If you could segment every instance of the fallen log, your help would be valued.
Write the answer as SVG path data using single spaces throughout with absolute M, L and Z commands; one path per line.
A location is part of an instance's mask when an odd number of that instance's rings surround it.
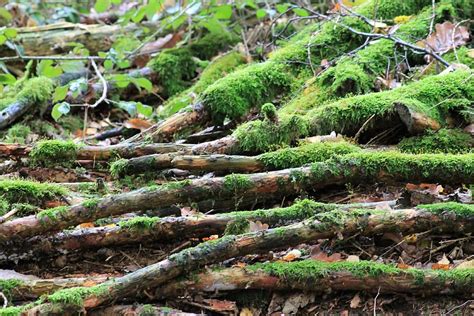
M 67 44 L 72 42 L 81 43 L 93 56 L 100 51 L 108 51 L 112 46 L 114 40 L 123 35 L 137 32 L 141 30 L 141 25 L 129 24 L 125 26 L 119 25 L 105 25 L 101 24 L 91 25 L 62 22 L 62 23 L 53 24 L 42 26 L 16 28 L 18 34 L 14 41 L 21 45 L 24 50 L 24 55 L 39 56 L 43 56 L 54 55 L 70 51 L 73 47 Z M 16 52 L 5 45 L 0 46 L 0 55 L 5 56 L 15 56 Z M 146 23 L 146 27 L 152 30 L 156 29 L 156 23 Z
M 242 211 L 213 215 L 204 215 L 172 217 L 137 217 L 118 222 L 116 226 L 99 227 L 79 229 L 62 232 L 48 237 L 37 236 L 20 243 L 11 245 L 7 248 L 0 250 L 0 263 L 15 262 L 27 260 L 41 260 L 45 257 L 66 254 L 83 249 L 90 249 L 139 243 L 164 243 L 168 241 L 176 241 L 189 238 L 204 237 L 216 234 L 221 235 L 226 231 L 226 233 L 234 233 L 238 230 L 242 233 L 249 229 L 249 223 L 259 221 L 272 227 L 285 225 L 306 219 L 318 213 L 339 208 L 347 210 L 350 206 L 341 206 L 329 204 L 317 203 L 310 200 L 302 200 L 289 207 L 265 210 L 247 211 Z
M 89 315 L 104 316 L 117 316 L 121 315 L 125 316 L 136 315 L 140 315 L 144 316 L 149 315 L 164 315 L 195 316 L 200 316 L 204 313 L 195 314 L 197 313 L 190 313 L 184 312 L 180 310 L 172 308 L 147 304 L 139 305 L 135 304 L 133 305 L 116 305 L 92 311 L 88 312 Z
M 379 210 L 342 213 L 338 210 L 320 214 L 309 220 L 288 226 L 262 231 L 240 235 L 231 235 L 215 240 L 203 243 L 193 248 L 189 248 L 170 256 L 164 260 L 131 273 L 96 286 L 85 288 L 75 288 L 58 291 L 46 297 L 36 306 L 23 306 L 25 312 L 44 314 L 57 310 L 74 309 L 91 309 L 112 301 L 116 301 L 149 288 L 157 287 L 166 283 L 184 273 L 194 271 L 206 265 L 217 263 L 230 258 L 251 254 L 266 252 L 271 249 L 293 246 L 298 244 L 336 236 L 338 233 L 346 236 L 358 233 L 365 235 L 370 235 L 385 232 L 394 232 L 411 233 L 429 230 L 440 232 L 471 233 L 474 227 L 473 215 L 474 207 L 454 203 L 448 203 L 408 210 L 387 212 Z M 450 221 L 455 218 L 460 221 L 460 225 L 454 227 Z
M 184 280 L 169 283 L 165 286 L 157 289 L 155 297 L 176 297 L 189 294 L 214 293 L 224 294 L 229 291 L 248 290 L 291 291 L 298 290 L 306 292 L 327 293 L 335 291 L 362 291 L 372 293 L 402 293 L 419 296 L 444 295 L 459 295 L 469 298 L 474 292 L 474 269 L 437 270 L 409 268 L 402 269 L 390 264 L 384 264 L 370 261 L 350 262 L 335 262 L 331 263 L 308 259 L 295 262 L 278 262 L 257 264 L 244 267 L 234 267 L 215 271 L 209 270 Z
M 100 199 L 91 199 L 70 207 L 61 207 L 44 211 L 34 216 L 19 218 L 0 224 L 0 241 L 4 242 L 12 239 L 29 237 L 59 230 L 85 222 L 89 222 L 99 218 L 172 205 L 178 203 L 188 203 L 192 201 L 206 200 L 211 196 L 218 196 L 222 198 L 232 198 L 238 203 L 239 197 L 272 194 L 287 196 L 294 195 L 303 190 L 316 190 L 330 185 L 345 184 L 370 183 L 384 181 L 393 182 L 402 181 L 453 184 L 469 184 L 474 182 L 474 154 L 456 155 L 431 154 L 427 155 L 412 155 L 393 152 L 367 153 L 362 152 L 335 157 L 324 162 L 315 163 L 310 166 L 248 175 L 229 175 L 224 177 L 204 179 L 188 180 L 140 189 L 126 193 L 114 195 Z
M 112 175 L 116 177 L 147 172 L 153 172 L 168 168 L 176 168 L 186 170 L 193 170 L 210 172 L 213 171 L 224 171 L 228 173 L 235 172 L 257 172 L 296 167 L 299 167 L 310 163 L 323 161 L 329 159 L 335 155 L 341 155 L 360 151 L 359 147 L 350 144 L 344 141 L 338 142 L 312 143 L 302 145 L 294 148 L 287 148 L 257 156 L 215 155 L 185 155 L 177 153 L 148 155 L 130 159 L 129 160 L 121 159 L 111 164 L 110 170 Z
M 0 143 L 0 157 L 20 158 L 29 157 L 34 148 L 41 148 L 36 156 L 43 156 L 48 151 L 52 151 L 52 154 L 57 155 L 59 150 L 65 152 L 60 159 L 67 163 L 64 159 L 66 155 L 75 159 L 86 160 L 108 160 L 115 157 L 130 158 L 138 156 L 176 152 L 183 153 L 191 153 L 192 145 L 187 144 L 165 143 L 143 144 L 120 144 L 108 146 L 84 146 L 71 144 L 71 142 L 67 142 L 55 140 L 49 141 L 40 141 L 34 146 L 16 144 Z M 43 159 L 48 159 L 52 157 L 47 156 Z

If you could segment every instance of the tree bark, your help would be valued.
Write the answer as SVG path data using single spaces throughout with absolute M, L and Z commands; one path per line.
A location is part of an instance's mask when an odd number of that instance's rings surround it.
M 209 293 L 217 293 L 224 294 L 230 291 L 248 290 L 291 291 L 298 290 L 306 292 L 323 293 L 337 291 L 362 291 L 372 293 L 389 293 L 393 294 L 402 293 L 419 296 L 442 295 L 460 295 L 469 298 L 474 292 L 474 277 L 467 277 L 463 280 L 453 277 L 453 275 L 445 276 L 437 270 L 421 269 L 399 269 L 395 272 L 385 273 L 376 276 L 366 275 L 362 277 L 353 274 L 350 270 L 350 265 L 347 269 L 341 268 L 341 263 L 327 263 L 308 260 L 280 264 L 281 269 L 300 269 L 304 276 L 306 264 L 307 278 L 289 278 L 265 271 L 265 267 L 273 264 L 263 264 L 260 269 L 234 267 L 218 271 L 208 270 L 185 280 L 172 282 L 156 290 L 156 297 L 176 297 L 190 294 Z M 321 278 L 311 278 L 308 266 L 327 269 L 326 273 Z M 354 262 L 352 268 L 360 267 L 365 268 L 368 262 Z M 381 269 L 390 265 L 369 262 L 375 266 Z M 317 287 L 313 286 L 317 282 Z M 418 274 L 413 273 L 415 270 Z

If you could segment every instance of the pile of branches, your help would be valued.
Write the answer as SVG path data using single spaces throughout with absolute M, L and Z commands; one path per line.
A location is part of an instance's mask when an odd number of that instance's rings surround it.
M 17 61 L 28 63 L 24 75 L 1 99 L 0 128 L 8 129 L 0 146 L 2 180 L 0 184 L 0 266 L 15 270 L 0 279 L 0 296 L 5 304 L 0 315 L 71 315 L 82 313 L 104 315 L 146 315 L 205 311 L 218 314 L 310 313 L 324 308 L 324 298 L 350 297 L 350 309 L 382 313 L 389 297 L 448 298 L 442 312 L 468 311 L 474 290 L 473 250 L 474 212 L 471 189 L 474 182 L 474 62 L 468 13 L 459 10 L 464 1 L 366 1 L 359 6 L 347 7 L 342 0 L 325 15 L 312 8 L 291 8 L 248 29 L 240 40 L 230 33 L 212 40 L 211 32 L 182 43 L 186 28 L 174 33 L 161 26 L 124 57 L 126 73 L 103 74 L 112 55 L 102 38 L 114 32 L 134 32 L 139 26 L 90 25 L 77 29 L 67 24 L 68 41 L 81 42 L 93 54 L 108 49 L 110 54 L 51 56 L 43 49 L 65 34 L 63 29 L 32 36 L 25 30 L 18 32 L 28 56 L 16 50 L 3 59 L 12 71 Z M 74 140 L 63 140 L 58 132 L 37 133 L 53 139 L 38 141 L 33 130 L 36 111 L 57 128 L 68 115 L 80 113 L 82 123 Z M 48 78 L 41 76 L 30 78 L 34 69 L 44 75 L 54 72 L 60 61 L 87 61 L 81 70 Z M 113 113 L 115 104 L 137 119 L 121 113 L 114 124 L 102 117 Z M 281 36 L 294 27 L 296 34 L 286 41 Z M 268 36 L 277 26 L 282 31 L 272 40 Z M 176 20 L 190 10 L 189 5 L 172 18 Z M 38 36 L 48 45 L 33 44 Z M 24 275 L 32 270 L 43 278 Z M 284 18 L 293 9 L 299 16 Z M 149 107 L 146 102 L 160 103 L 160 107 Z M 18 125 L 31 126 L 24 134 Z M 269 54 L 251 56 L 254 50 Z M 349 308 L 339 301 L 341 311 Z

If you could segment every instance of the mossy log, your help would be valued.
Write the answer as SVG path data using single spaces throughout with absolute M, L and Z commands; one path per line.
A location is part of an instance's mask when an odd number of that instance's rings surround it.
M 130 24 L 124 27 L 120 25 L 108 25 L 98 24 L 94 25 L 78 24 L 64 22 L 55 24 L 40 26 L 17 28 L 18 35 L 14 40 L 21 45 L 24 50 L 24 55 L 40 56 L 49 55 L 55 55 L 70 51 L 72 47 L 66 44 L 73 42 L 80 43 L 94 55 L 101 51 L 107 51 L 111 48 L 114 41 L 120 37 L 140 31 L 141 26 L 134 24 Z M 0 55 L 5 56 L 15 56 L 16 52 L 4 45 L 0 47 Z M 156 29 L 156 24 L 147 22 L 146 27 L 152 30 Z
M 227 259 L 245 255 L 262 253 L 283 247 L 295 246 L 301 243 L 310 242 L 320 239 L 331 238 L 339 234 L 347 236 L 359 233 L 363 235 L 370 235 L 385 232 L 395 232 L 410 233 L 431 230 L 441 232 L 451 232 L 460 234 L 472 232 L 474 225 L 473 217 L 474 211 L 473 207 L 454 203 L 447 203 L 409 210 L 384 211 L 378 210 L 362 210 L 358 212 L 342 212 L 338 210 L 320 214 L 311 219 L 288 226 L 240 235 L 229 235 L 219 239 L 203 243 L 195 247 L 186 249 L 161 261 L 121 277 L 116 278 L 93 287 L 68 289 L 56 292 L 46 297 L 36 307 L 27 307 L 29 312 L 47 313 L 48 311 L 71 307 L 89 309 L 136 294 L 146 289 L 157 287 L 166 283 L 185 273 L 191 272 L 205 266 L 223 261 Z M 450 221 L 455 218 L 461 222 L 459 226 L 454 227 Z M 370 268 L 367 272 L 376 273 Z
M 268 194 L 278 194 L 282 196 L 294 195 L 303 190 L 315 190 L 332 185 L 367 183 L 386 181 L 405 181 L 449 184 L 474 183 L 474 154 L 454 155 L 433 154 L 429 155 L 414 155 L 391 152 L 370 153 L 370 152 L 337 156 L 327 161 L 314 163 L 310 166 L 248 175 L 232 175 L 216 178 L 188 180 L 140 189 L 126 193 L 114 195 L 100 199 L 89 200 L 77 205 L 48 210 L 32 216 L 12 220 L 0 225 L 0 241 L 4 242 L 13 239 L 37 235 L 59 230 L 85 222 L 108 216 L 168 206 L 178 203 L 186 203 L 206 200 L 211 196 L 235 199 L 237 205 L 239 197 L 256 196 Z
M 248 232 L 250 228 L 250 223 L 259 221 L 271 228 L 282 226 L 307 219 L 320 213 L 336 210 L 347 211 L 365 209 L 373 209 L 377 204 L 372 207 L 363 205 L 354 204 L 343 205 L 319 203 L 309 200 L 301 200 L 289 207 L 270 209 L 264 209 L 252 211 L 239 211 L 214 215 L 205 215 L 170 217 L 136 217 L 118 222 L 115 226 L 88 228 L 62 232 L 48 237 L 40 236 L 29 239 L 17 244 L 13 243 L 6 249 L 0 250 L 0 264 L 23 261 L 40 260 L 46 257 L 51 257 L 64 254 L 68 254 L 79 250 L 144 243 L 165 243 L 169 241 L 178 241 L 182 239 L 205 237 L 211 235 L 236 234 Z M 462 225 L 454 220 L 453 225 Z
M 200 314 L 192 313 L 187 313 L 177 309 L 168 307 L 161 306 L 157 306 L 150 304 L 135 304 L 131 305 L 116 305 L 103 308 L 95 310 L 88 312 L 88 315 L 94 316 L 124 316 L 137 315 L 141 316 L 154 315 L 168 315 L 191 316 L 201 315 Z
M 184 155 L 176 153 L 168 154 L 158 154 L 138 157 L 127 160 L 122 160 L 112 163 L 111 168 L 111 173 L 115 176 L 120 176 L 155 171 L 168 168 L 175 168 L 187 170 L 204 171 L 216 171 L 229 173 L 236 172 L 257 172 L 296 167 L 315 162 L 327 160 L 336 155 L 352 153 L 361 149 L 342 140 L 341 142 L 325 142 L 305 144 L 294 148 L 288 148 L 256 156 L 218 155 Z
M 43 141 L 38 144 L 47 144 L 45 147 L 67 147 L 71 152 L 70 156 L 80 160 L 107 160 L 118 157 L 127 158 L 154 154 L 175 153 L 191 153 L 192 149 L 192 145 L 187 144 L 165 143 L 141 144 L 120 144 L 108 146 L 83 146 L 77 145 L 73 147 L 68 146 L 69 142 L 55 141 Z M 29 157 L 33 149 L 39 145 L 31 146 L 18 144 L 0 143 L 0 157 L 18 158 Z M 41 151 L 47 150 L 44 147 L 40 152 L 38 159 L 41 159 Z M 57 154 L 53 148 L 52 154 Z M 48 159 L 48 157 L 43 158 Z
M 222 214 L 170 217 L 137 217 L 118 222 L 116 226 L 111 226 L 80 229 L 62 232 L 48 237 L 38 236 L 16 244 L 12 244 L 7 248 L 0 250 L 0 263 L 15 262 L 26 260 L 41 260 L 41 258 L 64 254 L 79 250 L 150 242 L 155 243 L 162 243 L 190 238 L 203 237 L 215 234 L 221 235 L 226 231 L 235 233 L 237 228 L 242 233 L 248 230 L 250 221 L 260 221 L 272 227 L 285 225 L 308 218 L 318 213 L 337 209 L 347 209 L 359 207 L 355 205 L 341 205 L 317 203 L 310 200 L 302 200 L 289 207 L 264 210 L 248 211 L 240 211 Z
M 185 280 L 170 283 L 156 290 L 157 297 L 175 297 L 183 295 L 218 292 L 224 294 L 229 291 L 249 290 L 288 291 L 298 290 L 306 292 L 327 293 L 337 291 L 362 291 L 376 294 L 377 292 L 394 294 L 401 293 L 420 296 L 441 295 L 460 295 L 469 298 L 474 292 L 474 269 L 435 270 L 410 268 L 406 269 L 401 269 L 391 265 L 367 261 L 353 262 L 341 262 L 329 263 L 309 259 L 304 261 L 266 263 L 247 266 L 243 268 L 235 267 L 214 271 L 210 269 Z
M 378 133 L 396 126 L 405 126 L 408 132 L 416 134 L 429 128 L 437 129 L 442 126 L 448 126 L 450 117 L 459 118 L 462 111 L 468 110 L 470 105 L 474 99 L 474 81 L 470 80 L 473 72 L 459 70 L 449 73 L 429 77 L 392 90 L 344 98 L 318 106 L 302 115 L 280 115 L 278 125 L 268 120 L 247 122 L 239 126 L 233 134 L 222 139 L 196 145 L 192 151 L 199 153 L 208 153 L 234 154 L 247 152 L 254 153 L 259 153 L 293 144 L 300 138 L 310 136 L 328 134 L 334 131 L 347 136 L 354 136 L 364 127 L 361 139 L 366 141 Z

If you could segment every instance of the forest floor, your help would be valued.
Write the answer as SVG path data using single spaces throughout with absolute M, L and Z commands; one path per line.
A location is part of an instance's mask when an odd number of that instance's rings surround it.
M 368 315 L 473 315 L 474 311 L 474 53 L 472 37 L 473 6 L 463 0 L 424 1 L 368 0 L 324 2 L 315 7 L 279 2 L 263 7 L 261 3 L 205 5 L 196 1 L 175 8 L 168 2 L 95 1 L 94 8 L 67 7 L 65 12 L 47 7 L 11 3 L 0 10 L 0 107 L 0 305 L 0 315 Z

